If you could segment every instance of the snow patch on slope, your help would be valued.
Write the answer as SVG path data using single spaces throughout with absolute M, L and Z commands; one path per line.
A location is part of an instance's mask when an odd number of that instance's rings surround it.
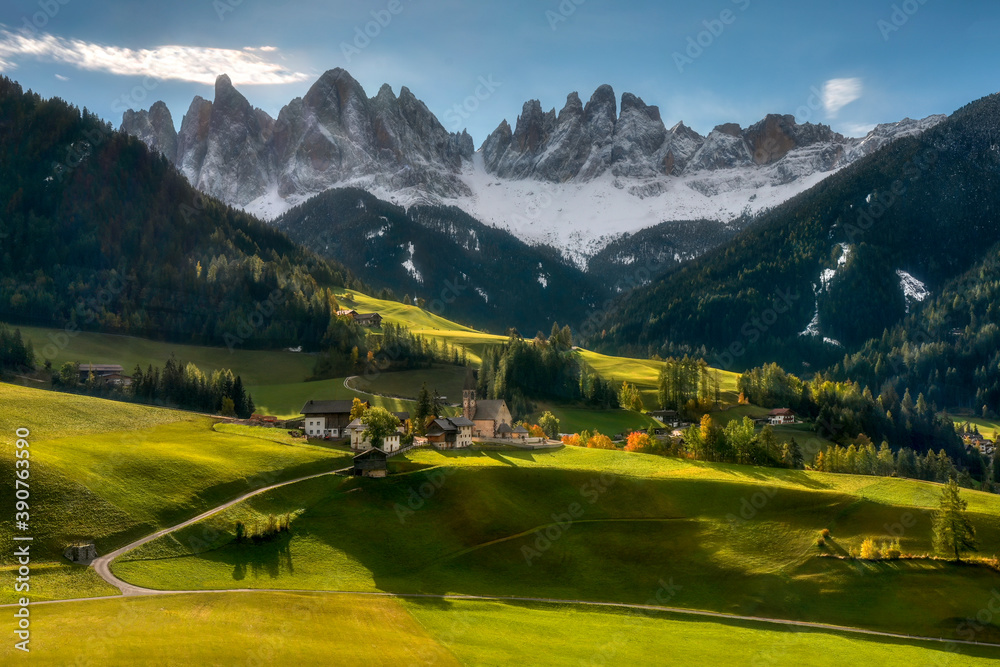
M 906 312 L 909 313 L 911 304 L 923 302 L 930 296 L 930 292 L 922 281 L 917 279 L 907 272 L 902 270 L 897 270 L 896 272 L 900 280 L 900 285 L 905 297 L 906 303 Z

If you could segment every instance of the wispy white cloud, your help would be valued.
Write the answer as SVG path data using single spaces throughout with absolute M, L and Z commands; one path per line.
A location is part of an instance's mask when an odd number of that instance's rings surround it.
M 213 84 L 218 74 L 227 73 L 235 85 L 280 84 L 305 80 L 309 76 L 265 59 L 258 52 L 271 53 L 275 47 L 264 47 L 253 50 L 244 50 L 171 45 L 139 50 L 98 44 L 41 33 L 31 34 L 16 33 L 0 29 L 0 69 L 7 70 L 15 69 L 18 60 L 26 58 L 48 62 L 64 63 L 83 70 L 104 72 L 126 76 L 146 76 L 164 80 L 180 80 L 208 84 Z
M 835 118 L 840 110 L 844 107 L 860 98 L 863 92 L 863 86 L 861 78 L 839 78 L 829 80 L 824 84 L 823 93 L 823 104 L 827 114 L 831 118 Z
M 61 81 L 70 81 L 69 77 L 59 74 L 55 74 L 55 78 Z

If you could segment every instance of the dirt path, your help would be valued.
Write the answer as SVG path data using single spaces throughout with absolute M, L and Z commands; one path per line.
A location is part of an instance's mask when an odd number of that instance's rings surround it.
M 247 499 L 274 489 L 316 478 L 335 474 L 331 471 L 307 476 L 265 487 L 248 493 L 174 526 L 163 529 L 120 548 L 94 560 L 92 565 L 99 576 L 111 585 L 117 588 L 126 596 L 155 594 L 164 592 L 132 585 L 120 579 L 113 574 L 110 568 L 111 563 L 117 558 L 125 553 L 160 537 L 170 534 L 225 510 Z

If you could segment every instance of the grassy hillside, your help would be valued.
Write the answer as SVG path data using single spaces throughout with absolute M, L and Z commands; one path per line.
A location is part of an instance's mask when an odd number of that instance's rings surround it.
M 148 544 L 116 563 L 115 572 L 128 581 L 149 587 L 274 588 L 516 595 L 645 603 L 661 579 L 672 578 L 685 588 L 673 602 L 676 606 L 799 620 L 808 620 L 936 636 L 955 636 L 960 621 L 981 609 L 1000 576 L 988 569 L 931 561 L 860 564 L 822 557 L 814 542 L 824 527 L 833 533 L 827 553 L 844 553 L 867 537 L 886 538 L 886 527 L 907 522 L 901 541 L 904 552 L 924 553 L 931 550 L 929 509 L 936 505 L 940 487 L 911 481 L 705 464 L 640 455 L 569 448 L 549 453 L 413 453 L 393 467 L 416 471 L 381 481 L 323 478 L 262 495 L 186 531 Z M 290 537 L 260 547 L 231 544 L 234 521 L 260 522 L 268 513 L 296 513 Z M 984 553 L 992 554 L 1000 545 L 1000 497 L 966 491 Z M 217 537 L 198 550 L 187 546 L 191 534 L 204 535 L 206 526 Z M 981 632 L 981 640 L 1000 640 L 1000 626 L 992 624 Z M 578 514 L 569 527 L 554 526 L 572 510 Z
M 32 583 L 36 599 L 77 595 L 78 588 L 96 584 L 95 592 L 109 593 L 88 570 L 74 567 L 60 557 L 66 545 L 79 540 L 95 540 L 99 553 L 105 553 L 160 527 L 167 527 L 249 490 L 294 477 L 342 467 L 347 455 L 308 445 L 289 446 L 259 438 L 215 431 L 212 420 L 177 412 L 0 384 L 0 432 L 12 433 L 19 428 L 30 429 L 31 473 L 31 533 L 35 538 L 34 564 L 47 566 Z M 0 454 L 0 490 L 12 498 L 14 451 L 8 446 Z M 9 521 L 0 526 L 0 538 L 8 542 L 13 529 Z M 5 589 L 3 598 L 13 595 Z
M 932 664 L 951 664 L 976 667 L 994 664 L 998 653 L 991 649 L 965 646 L 951 654 L 945 645 L 914 643 L 830 632 L 785 630 L 773 626 L 698 620 L 662 614 L 580 607 L 471 601 L 406 601 L 358 596 L 299 593 L 229 593 L 107 600 L 33 608 L 32 664 L 64 665 L 70 655 L 85 655 L 97 664 L 139 664 L 153 654 L 164 664 L 271 664 L 391 664 L 478 665 L 537 664 L 576 666 L 583 664 L 649 664 L 657 656 L 668 656 L 678 664 L 792 664 L 805 666 L 853 663 L 862 655 L 866 662 L 892 667 Z M 0 647 L 0 660 L 14 660 L 10 641 Z
M 169 343 L 127 336 L 82 332 L 72 337 L 62 338 L 64 330 L 33 327 L 19 327 L 26 340 L 31 342 L 36 353 L 43 362 L 48 358 L 56 368 L 64 362 L 97 363 L 110 363 L 122 365 L 129 375 L 137 363 L 145 370 L 149 363 L 160 368 L 171 355 L 184 362 L 191 362 L 207 373 L 228 367 L 249 386 L 302 382 L 311 375 L 315 360 L 314 355 L 277 351 L 260 351 Z M 62 342 L 64 346 L 52 344 Z

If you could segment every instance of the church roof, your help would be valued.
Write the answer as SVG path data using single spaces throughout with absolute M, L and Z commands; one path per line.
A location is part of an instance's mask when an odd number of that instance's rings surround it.
M 480 420 L 492 420 L 496 421 L 500 419 L 501 410 L 506 407 L 505 400 L 482 400 L 476 402 L 476 412 L 473 419 Z

